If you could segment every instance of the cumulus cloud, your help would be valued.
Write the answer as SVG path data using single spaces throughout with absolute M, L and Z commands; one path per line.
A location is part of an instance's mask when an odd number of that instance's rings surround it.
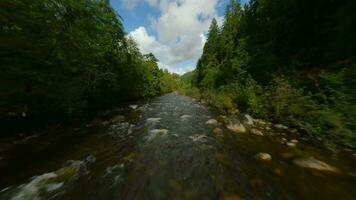
M 161 66 L 175 72 L 179 72 L 191 70 L 194 67 L 188 66 L 182 67 L 179 63 L 189 60 L 193 60 L 195 61 L 201 56 L 203 47 L 206 41 L 205 35 L 208 30 L 213 17 L 217 18 L 219 24 L 222 24 L 223 18 L 218 16 L 217 13 L 218 0 L 143 0 L 151 6 L 159 10 L 161 14 L 157 17 L 150 17 L 151 21 L 150 28 L 156 33 L 150 35 L 145 27 L 141 26 L 129 33 L 129 35 L 135 39 L 143 53 L 147 53 L 152 52 L 161 61 Z M 137 5 L 137 0 L 122 0 L 123 2 L 130 1 L 132 5 Z

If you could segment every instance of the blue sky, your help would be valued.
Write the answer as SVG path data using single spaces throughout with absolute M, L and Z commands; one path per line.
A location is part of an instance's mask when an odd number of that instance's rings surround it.
M 217 18 L 218 22 L 222 23 L 226 5 L 229 0 L 110 0 L 114 9 L 121 15 L 127 35 L 135 39 L 139 47 L 143 53 L 147 53 L 152 52 L 160 60 L 159 64 L 161 68 L 165 68 L 173 72 L 181 74 L 194 69 L 197 61 L 201 54 L 206 38 L 206 33 L 213 17 Z

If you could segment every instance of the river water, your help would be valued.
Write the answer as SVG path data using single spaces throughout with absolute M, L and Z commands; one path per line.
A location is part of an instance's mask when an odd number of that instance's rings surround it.
M 103 199 L 154 199 L 222 199 L 226 200 L 255 199 L 356 199 L 356 159 L 347 154 L 331 152 L 325 149 L 314 147 L 301 139 L 295 147 L 289 147 L 282 141 L 292 139 L 293 135 L 289 134 L 285 135 L 282 130 L 268 129 L 263 137 L 247 133 L 234 133 L 226 129 L 221 122 L 209 124 L 205 123 L 211 119 L 221 119 L 221 117 L 206 106 L 189 97 L 171 93 L 144 102 L 140 102 L 135 106 L 128 106 L 105 112 L 89 123 L 67 127 L 55 126 L 20 137 L 4 138 L 0 140 L 0 199 Z M 314 158 L 333 167 L 336 172 L 329 172 L 304 168 L 295 164 L 295 160 L 300 158 Z M 273 158 L 269 161 L 259 161 L 255 155 L 261 152 L 268 153 Z

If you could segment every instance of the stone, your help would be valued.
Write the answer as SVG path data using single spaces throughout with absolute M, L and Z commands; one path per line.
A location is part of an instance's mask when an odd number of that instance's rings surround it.
M 251 129 L 251 133 L 258 136 L 264 136 L 264 134 L 262 133 L 263 132 L 257 129 Z
M 280 124 L 277 124 L 273 126 L 278 129 L 284 129 L 282 130 L 288 129 L 288 127 L 284 125 Z
M 251 125 L 250 126 L 254 124 L 253 119 L 249 114 L 246 114 L 245 117 L 247 121 L 246 122 L 247 125 Z
M 218 123 L 219 122 L 215 119 L 211 119 L 207 121 L 206 124 L 209 125 L 214 125 Z
M 271 161 L 272 159 L 271 155 L 267 153 L 259 153 L 255 155 L 255 157 L 257 160 L 264 161 Z
M 289 147 L 296 147 L 296 143 L 288 142 L 285 144 Z
M 231 122 L 225 127 L 228 129 L 233 132 L 238 133 L 245 133 L 246 131 L 246 130 L 245 126 L 239 123 L 231 123 Z
M 313 157 L 309 157 L 307 158 L 298 158 L 293 161 L 294 164 L 300 167 L 310 169 L 319 171 L 330 172 L 334 173 L 341 174 L 341 172 L 339 169 L 324 162 L 316 159 Z
M 134 110 L 138 108 L 138 105 L 131 105 L 128 107 Z

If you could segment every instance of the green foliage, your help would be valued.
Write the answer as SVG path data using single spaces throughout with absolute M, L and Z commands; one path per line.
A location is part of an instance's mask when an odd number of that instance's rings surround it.
M 201 90 L 205 97 L 221 103 L 215 103 L 219 106 L 238 104 L 239 108 L 258 116 L 289 124 L 304 130 L 311 135 L 323 138 L 327 141 L 356 147 L 356 122 L 351 119 L 356 119 L 356 54 L 355 26 L 356 14 L 352 10 L 356 9 L 356 1 L 323 1 L 297 0 L 283 1 L 251 0 L 249 4 L 242 8 L 238 0 L 231 0 L 226 10 L 224 23 L 222 27 L 217 27 L 215 19 L 212 23 L 203 54 L 199 60 L 191 82 Z M 232 100 L 232 104 L 225 100 L 226 95 Z M 219 94 L 224 97 L 218 99 Z
M 5 0 L 0 2 L 0 56 L 1 60 L 0 89 L 0 104 L 8 108 L 15 107 L 30 114 L 75 114 L 89 109 L 106 107 L 128 99 L 157 95 L 168 90 L 161 78 L 170 76 L 158 68 L 157 61 L 153 54 L 142 55 L 133 40 L 125 38 L 120 16 L 114 11 L 107 0 L 45 0 L 41 1 L 35 0 Z M 170 91 L 176 86 L 170 85 Z

